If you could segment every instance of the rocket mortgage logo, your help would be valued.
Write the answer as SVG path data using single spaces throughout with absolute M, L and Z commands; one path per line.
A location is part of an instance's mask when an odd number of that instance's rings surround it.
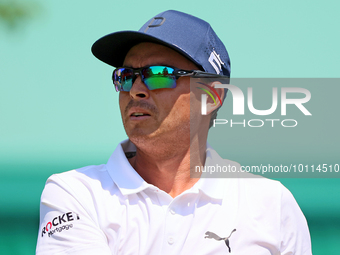
M 62 214 L 55 217 L 54 218 L 47 222 L 46 226 L 43 227 L 41 231 L 41 236 L 44 237 L 47 233 L 48 237 L 50 237 L 56 233 L 59 233 L 73 228 L 73 223 L 76 221 L 80 220 L 80 219 L 79 215 L 73 212 L 69 212 Z

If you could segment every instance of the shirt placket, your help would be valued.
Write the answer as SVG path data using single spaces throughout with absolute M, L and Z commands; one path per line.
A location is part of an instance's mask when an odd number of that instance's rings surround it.
M 166 211 L 164 226 L 164 235 L 162 249 L 162 254 L 180 254 L 181 251 L 191 227 L 193 221 L 195 208 L 196 199 L 194 194 L 182 194 L 174 199 L 164 208 Z

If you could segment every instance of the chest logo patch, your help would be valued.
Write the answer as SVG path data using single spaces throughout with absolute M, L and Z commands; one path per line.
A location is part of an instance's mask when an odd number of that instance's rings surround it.
M 220 237 L 216 234 L 212 232 L 208 231 L 204 234 L 206 235 L 205 238 L 214 239 L 218 241 L 224 240 L 227 247 L 228 247 L 229 251 L 230 254 L 231 252 L 231 251 L 229 240 L 230 236 L 231 238 L 232 233 L 236 231 L 236 229 L 233 229 L 228 237 L 223 237 L 225 238 Z

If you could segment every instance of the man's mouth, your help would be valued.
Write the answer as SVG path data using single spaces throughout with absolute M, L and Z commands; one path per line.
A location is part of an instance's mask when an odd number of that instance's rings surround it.
M 136 117 L 146 116 L 150 116 L 150 114 L 138 112 L 135 112 L 131 114 L 131 116 Z

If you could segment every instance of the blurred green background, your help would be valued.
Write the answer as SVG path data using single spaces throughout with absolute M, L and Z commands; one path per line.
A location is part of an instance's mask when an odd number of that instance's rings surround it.
M 253 77 L 276 78 L 339 78 L 338 66 L 340 38 L 338 31 L 340 2 L 333 0 L 318 1 L 296 0 L 249 0 L 173 1 L 169 3 L 149 0 L 141 1 L 128 1 L 100 0 L 96 1 L 0 0 L 0 248 L 1 254 L 12 254 L 19 255 L 34 254 L 38 229 L 40 196 L 46 180 L 51 174 L 93 164 L 105 163 L 119 142 L 126 137 L 122 126 L 118 109 L 118 94 L 114 91 L 110 79 L 112 68 L 103 64 L 92 56 L 90 49 L 93 42 L 105 34 L 120 30 L 136 30 L 151 17 L 167 9 L 174 9 L 192 14 L 208 21 L 225 44 L 232 60 L 232 77 L 245 78 Z M 308 221 L 312 238 L 313 254 L 338 254 L 340 231 L 340 179 L 279 179 L 293 193 Z M 333 126 L 329 132 L 330 120 L 339 120 L 338 107 L 332 112 L 313 116 L 313 121 L 318 121 L 318 116 L 322 116 L 327 120 L 313 133 L 306 125 L 304 131 L 310 135 L 310 141 L 317 139 L 327 141 L 328 147 L 315 148 L 312 142 L 286 150 L 279 144 L 292 134 L 286 134 L 270 146 L 253 146 L 264 134 L 247 135 L 248 130 L 228 130 L 230 147 L 225 152 L 227 158 L 250 164 L 265 155 L 275 162 L 289 161 L 289 156 L 294 154 L 298 160 L 300 154 L 306 162 L 309 157 L 315 157 L 310 150 L 330 161 L 325 163 L 339 163 L 339 137 Z M 281 148 L 278 154 L 274 153 L 276 148 Z

